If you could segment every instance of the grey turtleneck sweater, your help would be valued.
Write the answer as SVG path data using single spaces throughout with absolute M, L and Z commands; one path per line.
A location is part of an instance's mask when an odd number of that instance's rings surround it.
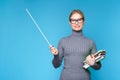
M 64 60 L 64 67 L 61 74 L 60 79 L 61 80 L 90 80 L 90 76 L 89 71 L 84 69 L 83 66 L 83 62 L 85 59 L 87 55 L 97 52 L 96 51 L 95 43 L 91 40 L 87 38 L 82 35 L 82 31 L 72 31 L 72 34 L 69 36 L 61 39 L 58 46 L 58 52 L 59 54 L 54 56 L 53 62 L 52 62 L 55 68 L 59 67 L 61 65 L 62 61 L 63 58 Z M 96 63 L 91 67 L 97 70 L 98 68 L 99 70 L 101 66 L 100 62 Z

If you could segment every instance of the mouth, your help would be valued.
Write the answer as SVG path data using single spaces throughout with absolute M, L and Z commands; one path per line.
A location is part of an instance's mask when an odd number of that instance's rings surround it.
M 80 28 L 80 26 L 74 26 L 74 28 Z

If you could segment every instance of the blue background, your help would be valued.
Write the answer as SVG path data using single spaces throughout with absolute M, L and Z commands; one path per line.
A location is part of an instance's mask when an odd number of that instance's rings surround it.
M 86 19 L 83 32 L 85 36 L 94 40 L 97 46 L 97 49 L 105 49 L 107 53 L 105 59 L 101 61 L 102 65 L 102 68 L 98 71 L 96 71 L 91 68 L 90 68 L 92 75 L 91 74 L 92 80 L 120 80 L 120 75 L 119 77 L 120 69 L 120 61 L 119 63 L 120 57 L 119 51 L 120 45 L 120 1 L 118 0 L 0 0 L 0 80 L 59 80 L 59 78 L 63 65 L 59 68 L 58 69 L 54 69 L 51 63 L 54 56 L 50 53 L 48 44 L 47 44 L 42 36 L 30 18 L 27 14 L 24 8 L 28 8 L 34 18 L 37 22 L 44 33 L 50 42 L 51 43 L 52 43 L 56 48 L 59 41 L 62 37 L 67 36 L 71 34 L 71 29 L 69 24 L 68 19 L 70 12 L 74 9 L 79 9 L 83 11 Z

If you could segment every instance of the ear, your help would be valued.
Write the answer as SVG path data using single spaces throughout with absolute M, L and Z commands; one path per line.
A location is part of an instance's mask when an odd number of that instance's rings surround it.
M 71 26 L 71 22 L 69 21 L 68 22 Z

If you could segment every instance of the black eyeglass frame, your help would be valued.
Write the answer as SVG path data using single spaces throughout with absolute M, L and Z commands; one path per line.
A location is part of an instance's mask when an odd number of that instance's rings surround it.
M 84 20 L 84 18 L 81 18 L 77 19 L 70 19 L 70 22 L 74 24 L 74 23 L 79 22 L 77 23 L 82 23 Z

